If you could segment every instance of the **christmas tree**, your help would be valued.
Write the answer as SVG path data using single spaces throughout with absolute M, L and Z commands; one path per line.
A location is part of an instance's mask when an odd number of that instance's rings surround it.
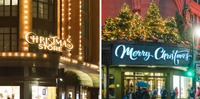
M 132 31 L 133 31 L 131 35 L 132 35 L 131 38 L 132 39 L 136 39 L 139 40 L 137 39 L 144 40 L 145 40 L 146 37 L 144 24 L 142 18 L 138 13 L 139 12 L 136 12 L 133 17 L 132 26 L 133 24 Z
M 123 4 L 123 5 L 120 12 L 116 18 L 116 26 L 117 30 L 115 36 L 116 34 L 116 39 L 125 40 L 130 40 L 130 38 L 132 35 L 131 36 L 132 30 L 132 25 L 133 15 L 131 10 L 130 10 L 128 5 L 127 4 Z
M 145 28 L 147 32 L 148 30 L 147 34 L 147 38 L 155 38 L 162 37 L 162 36 L 164 32 L 164 23 L 162 18 L 159 12 L 159 9 L 156 5 L 154 1 L 150 4 L 150 7 L 149 7 L 147 12 L 145 16 L 146 17 L 144 21 L 145 25 Z
M 165 33 L 167 34 L 164 34 L 165 39 L 169 40 L 168 41 L 173 43 L 174 42 L 180 42 L 180 39 L 178 30 L 176 22 L 174 17 L 168 17 L 165 21 Z
M 102 40 L 108 40 L 106 41 L 115 40 L 113 39 L 117 36 L 115 34 L 117 29 L 116 28 L 116 20 L 112 18 L 108 17 L 105 22 L 105 24 L 103 28 L 104 30 L 102 38 Z

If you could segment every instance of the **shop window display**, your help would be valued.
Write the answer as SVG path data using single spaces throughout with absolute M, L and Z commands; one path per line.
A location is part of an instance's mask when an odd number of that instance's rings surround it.
M 15 99 L 20 99 L 20 86 L 0 86 L 0 99 L 8 99 L 6 98 Z
M 56 87 L 50 87 L 36 86 L 32 86 L 32 99 L 56 99 Z

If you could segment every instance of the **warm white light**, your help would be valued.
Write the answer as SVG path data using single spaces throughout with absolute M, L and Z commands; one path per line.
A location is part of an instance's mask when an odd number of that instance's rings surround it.
M 79 56 L 79 60 L 82 60 L 82 56 Z
M 29 17 L 26 16 L 23 18 L 27 19 Z
M 28 13 L 28 11 L 25 11 L 25 13 Z
M 29 26 L 26 26 L 26 30 L 28 27 Z
M 34 57 L 36 57 L 36 54 L 33 54 Z
M 118 65 L 121 67 L 125 67 L 127 65 Z
M 28 53 L 27 56 L 30 56 L 30 53 Z
M 26 3 L 27 3 L 27 1 L 23 1 Z
M 2 52 L 2 56 L 5 56 L 7 54 L 3 53 Z
M 25 9 L 26 8 L 29 6 L 25 5 Z
M 15 56 L 18 56 L 18 53 L 15 53 Z
M 200 35 L 200 28 L 196 28 L 195 31 L 195 32 L 199 37 Z
M 21 53 L 21 56 L 24 56 L 24 53 Z
M 11 53 L 9 53 L 9 56 L 11 56 Z
M 46 54 L 43 55 L 45 59 L 47 56 Z
M 25 21 L 25 24 L 27 24 L 27 21 Z

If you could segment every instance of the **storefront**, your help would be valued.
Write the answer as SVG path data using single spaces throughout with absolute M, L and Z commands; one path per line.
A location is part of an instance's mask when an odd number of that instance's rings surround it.
M 102 55 L 103 53 L 102 61 L 104 66 L 102 69 L 103 74 L 102 77 L 103 78 L 102 82 L 102 97 L 105 99 L 107 90 L 106 89 L 108 83 L 109 89 L 108 91 L 110 99 L 114 99 L 117 97 L 121 98 L 126 95 L 126 90 L 131 89 L 135 92 L 137 88 L 136 83 L 141 81 L 146 82 L 150 85 L 149 91 L 150 89 L 151 91 L 153 86 L 158 92 L 158 97 L 160 97 L 160 91 L 163 85 L 170 93 L 170 89 L 177 87 L 179 92 L 178 99 L 186 99 L 188 96 L 188 88 L 191 88 L 192 84 L 192 78 L 187 76 L 187 69 L 189 65 L 191 57 L 191 51 L 189 46 L 183 45 L 161 43 L 149 42 L 126 42 L 109 41 L 103 42 Z M 107 69 L 109 69 L 109 78 L 106 77 Z M 105 67 L 109 65 L 109 68 Z

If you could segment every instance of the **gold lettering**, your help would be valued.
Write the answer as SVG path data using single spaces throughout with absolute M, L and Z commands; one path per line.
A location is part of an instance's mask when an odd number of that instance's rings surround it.
M 44 37 L 40 36 L 40 44 L 45 44 L 44 39 Z
M 62 46 L 62 40 L 56 39 L 56 45 L 59 46 L 57 45 Z
M 67 47 L 66 41 L 64 39 L 63 44 L 64 45 L 62 46 Z
M 42 49 L 43 49 L 43 45 L 41 44 L 37 45 L 40 47 L 37 48 Z
M 32 34 L 33 35 L 37 35 L 35 33 L 31 32 L 30 32 L 26 34 L 25 37 L 26 42 L 30 43 L 31 44 L 36 44 L 34 42 L 30 42 L 29 40 L 29 36 Z
M 68 44 L 69 42 L 68 46 L 66 46 L 69 50 L 73 49 L 73 44 L 72 44 L 70 39 L 67 39 Z

